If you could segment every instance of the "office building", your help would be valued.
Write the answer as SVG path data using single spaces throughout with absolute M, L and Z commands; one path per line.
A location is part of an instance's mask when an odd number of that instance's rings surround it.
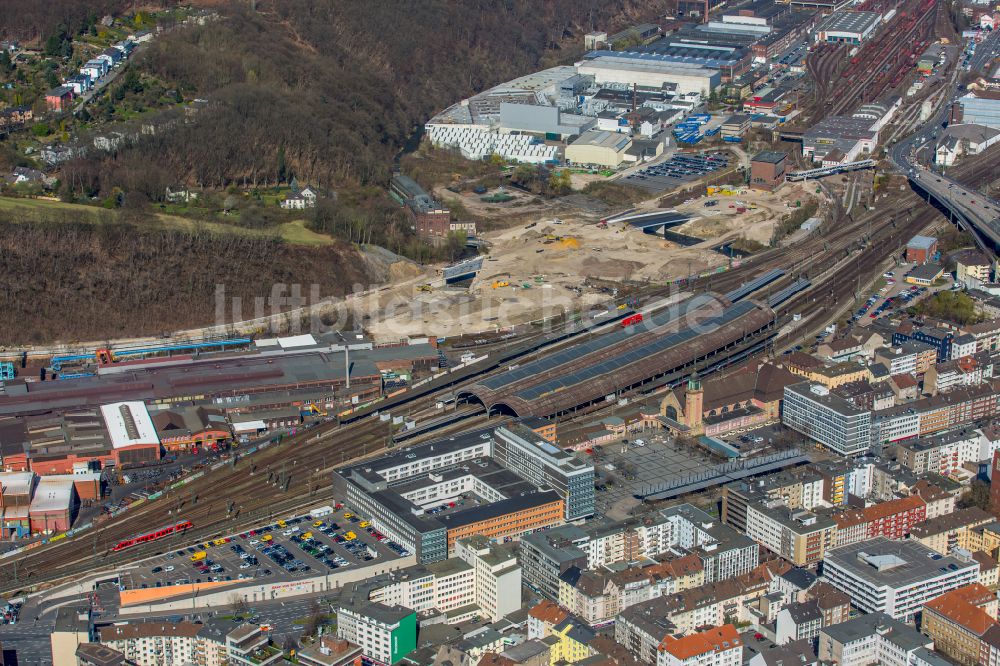
M 594 470 L 592 465 L 586 464 L 574 456 L 562 450 L 531 429 L 520 423 L 495 429 L 492 438 L 492 455 L 499 464 L 539 487 L 553 489 L 565 502 L 565 519 L 571 522 L 592 516 L 594 512 Z
M 566 500 L 572 500 L 576 515 L 593 513 L 593 469 L 561 451 L 523 425 L 516 433 L 510 430 L 498 448 L 501 457 L 493 457 L 495 439 L 493 429 L 484 429 L 406 449 L 338 471 L 333 478 L 334 486 L 361 515 L 367 516 L 378 529 L 415 553 L 422 564 L 447 559 L 458 539 L 480 534 L 500 541 L 562 523 L 566 515 Z M 460 501 L 462 495 L 473 494 L 479 501 L 468 504 Z
M 871 445 L 871 412 L 858 408 L 851 402 L 833 393 L 823 385 L 805 382 L 785 387 L 782 421 L 785 425 L 813 439 L 841 455 L 848 456 L 857 455 L 868 451 Z

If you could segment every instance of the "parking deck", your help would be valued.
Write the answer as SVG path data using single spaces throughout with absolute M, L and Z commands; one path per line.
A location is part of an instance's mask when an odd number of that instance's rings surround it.
M 122 574 L 121 585 L 123 589 L 158 588 L 166 586 L 225 581 L 291 581 L 397 559 L 410 553 L 378 533 L 361 518 L 342 509 L 322 518 L 314 518 L 308 515 L 291 517 L 239 533 L 173 550 L 142 562 L 140 566 Z M 193 562 L 192 557 L 202 558 Z

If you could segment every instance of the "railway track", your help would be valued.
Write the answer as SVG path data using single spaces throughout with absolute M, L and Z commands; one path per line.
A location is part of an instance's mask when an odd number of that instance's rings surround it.
M 246 529 L 249 525 L 331 500 L 329 475 L 335 467 L 383 452 L 391 440 L 390 425 L 374 417 L 346 425 L 322 424 L 219 469 L 81 535 L 17 555 L 0 562 L 0 591 L 9 592 L 28 589 L 102 568 L 119 566 L 199 540 Z M 865 284 L 874 270 L 900 246 L 901 242 L 932 222 L 937 212 L 909 191 L 896 201 L 897 210 L 916 210 L 891 216 L 882 211 L 844 219 L 839 213 L 823 234 L 813 234 L 794 246 L 763 251 L 736 269 L 707 280 L 694 282 L 689 288 L 708 287 L 721 292 L 732 288 L 771 268 L 783 268 L 788 274 L 769 290 L 804 273 L 815 280 L 855 251 L 857 257 L 823 281 L 779 306 L 779 315 L 787 316 L 811 302 L 821 302 L 783 343 L 814 329 L 845 307 L 845 298 L 852 297 L 858 284 Z M 186 533 L 117 553 L 110 550 L 117 542 L 182 517 L 191 520 L 195 526 Z M 408 441 L 406 445 L 488 424 L 486 414 L 472 414 L 468 417 Z M 406 407 L 412 413 L 431 413 L 436 397 L 432 394 L 416 399 Z M 641 290 L 642 301 L 650 302 L 667 294 L 669 289 L 660 287 Z
M 863 58 L 871 57 L 862 73 L 850 76 L 842 86 L 833 86 L 829 97 L 825 101 L 831 115 L 841 114 L 856 104 L 868 102 L 878 98 L 889 86 L 894 71 L 903 64 L 906 54 L 917 42 L 926 40 L 936 21 L 938 2 L 934 2 L 928 11 L 920 14 L 902 34 L 896 34 L 895 29 L 891 29 L 885 34 L 879 35 L 871 42 L 879 45 L 880 51 L 872 57 L 863 50 L 858 54 Z M 911 14 L 919 12 L 919 3 L 913 2 L 903 10 Z M 898 17 L 896 21 L 904 20 Z
M 332 495 L 329 475 L 333 468 L 384 451 L 390 437 L 388 425 L 375 418 L 341 428 L 320 427 L 286 438 L 282 442 L 210 473 L 153 501 L 126 512 L 122 516 L 77 537 L 9 558 L 0 567 L 0 590 L 13 591 L 107 567 L 119 566 L 202 539 L 241 530 L 246 526 L 330 500 Z M 119 541 L 169 522 L 178 516 L 191 520 L 195 527 L 184 533 L 116 553 L 109 550 Z M 486 415 L 474 415 L 451 427 L 433 432 L 434 437 L 445 436 L 451 432 L 486 425 Z

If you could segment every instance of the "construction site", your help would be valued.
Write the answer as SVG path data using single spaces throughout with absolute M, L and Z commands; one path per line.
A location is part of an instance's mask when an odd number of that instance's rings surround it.
M 475 278 L 448 286 L 441 277 L 424 274 L 425 282 L 409 281 L 373 295 L 381 307 L 366 310 L 365 325 L 375 339 L 397 339 L 403 336 L 425 335 L 432 329 L 439 337 L 452 337 L 480 331 L 493 333 L 511 326 L 535 322 L 581 308 L 598 310 L 622 291 L 647 285 L 665 285 L 737 267 L 746 256 L 769 245 L 777 224 L 800 204 L 819 199 L 814 186 L 807 183 L 788 183 L 777 193 L 742 188 L 712 188 L 712 194 L 689 200 L 673 209 L 686 220 L 667 229 L 642 229 L 627 221 L 595 220 L 589 215 L 579 214 L 563 218 L 542 217 L 527 224 L 481 235 L 490 250 Z M 655 199 L 642 203 L 635 212 L 662 212 Z

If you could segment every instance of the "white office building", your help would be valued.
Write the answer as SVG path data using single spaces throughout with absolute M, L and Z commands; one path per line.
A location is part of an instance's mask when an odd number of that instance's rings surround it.
M 824 385 L 805 382 L 785 387 L 781 421 L 787 426 L 811 438 L 841 455 L 847 456 L 858 455 L 869 450 L 871 443 L 871 412 L 857 407 L 846 399 L 834 394 Z

